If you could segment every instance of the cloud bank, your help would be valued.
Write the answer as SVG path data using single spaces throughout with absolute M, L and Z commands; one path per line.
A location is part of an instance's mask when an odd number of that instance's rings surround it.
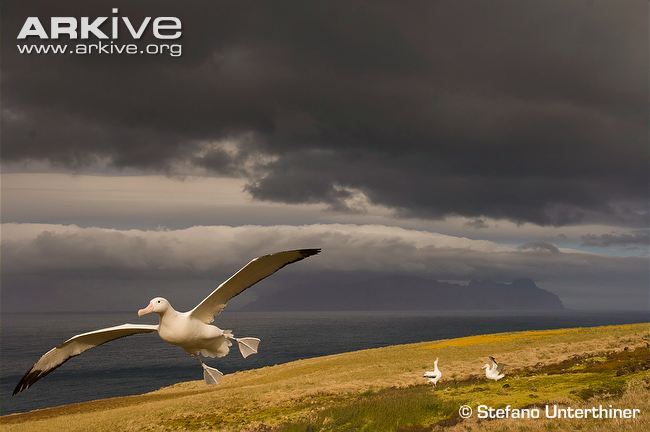
M 584 253 L 558 248 L 549 244 L 530 243 L 523 246 L 505 246 L 492 242 L 378 225 L 354 225 L 332 224 L 293 226 L 206 226 L 177 230 L 121 230 L 60 225 L 30 224 L 2 224 L 3 278 L 7 288 L 18 281 L 32 278 L 38 282 L 27 291 L 48 290 L 48 286 L 38 286 L 44 280 L 55 280 L 63 285 L 66 280 L 96 281 L 89 285 L 102 286 L 101 281 L 130 280 L 142 284 L 191 279 L 217 280 L 232 273 L 253 257 L 280 250 L 308 247 L 322 247 L 323 253 L 315 258 L 283 271 L 282 275 L 307 274 L 317 277 L 330 273 L 416 274 L 432 278 L 461 280 L 476 279 L 510 280 L 521 277 L 531 277 L 542 286 L 560 295 L 569 306 L 580 307 L 645 308 L 648 300 L 648 262 L 644 257 L 615 257 Z
M 589 246 L 609 247 L 613 246 L 634 247 L 644 247 L 647 249 L 650 244 L 650 232 L 646 230 L 637 230 L 639 231 L 623 232 L 613 232 L 599 235 L 593 234 L 587 234 L 582 237 L 583 244 Z

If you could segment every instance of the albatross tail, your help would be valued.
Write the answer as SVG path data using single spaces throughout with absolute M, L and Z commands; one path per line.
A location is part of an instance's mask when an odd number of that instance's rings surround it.
M 238 343 L 239 348 L 242 355 L 245 359 L 249 356 L 258 352 L 258 347 L 261 339 L 250 337 L 245 337 L 243 338 L 234 338 Z

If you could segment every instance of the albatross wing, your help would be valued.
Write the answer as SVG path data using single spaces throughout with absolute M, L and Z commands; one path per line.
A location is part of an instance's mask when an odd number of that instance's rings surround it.
M 227 280 L 220 285 L 208 296 L 192 310 L 190 311 L 190 315 L 206 323 L 211 323 L 214 319 L 225 307 L 228 301 L 259 281 L 271 275 L 287 265 L 319 253 L 321 249 L 301 249 L 275 253 L 259 257 L 254 259 Z
M 493 356 L 489 356 L 489 358 L 492 363 L 492 369 L 497 371 L 498 374 L 502 373 L 504 369 L 504 365 L 498 363 L 494 357 Z
M 27 371 L 13 391 L 14 395 L 28 388 L 41 378 L 45 376 L 60 366 L 71 358 L 78 355 L 87 350 L 116 339 L 140 333 L 146 333 L 153 332 L 158 330 L 158 325 L 148 325 L 125 324 L 117 326 L 98 330 L 74 336 L 63 343 L 47 352 Z

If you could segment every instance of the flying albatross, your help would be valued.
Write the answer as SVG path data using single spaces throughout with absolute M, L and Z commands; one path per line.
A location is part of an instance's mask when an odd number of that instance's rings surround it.
M 223 375 L 221 372 L 204 364 L 200 357 L 222 357 L 227 355 L 233 340 L 237 342 L 243 358 L 257 352 L 260 340 L 256 338 L 235 338 L 231 330 L 223 330 L 210 324 L 225 307 L 228 301 L 256 283 L 269 276 L 287 265 L 319 253 L 321 249 L 301 249 L 275 253 L 255 258 L 219 286 L 193 309 L 187 312 L 179 312 L 173 309 L 169 301 L 161 297 L 155 297 L 145 308 L 138 310 L 138 317 L 154 312 L 160 316 L 159 325 L 125 324 L 76 335 L 43 355 L 28 371 L 22 378 L 13 391 L 14 395 L 26 389 L 73 357 L 87 350 L 119 338 L 141 333 L 158 332 L 160 338 L 169 343 L 180 347 L 198 360 L 203 367 L 205 383 L 216 384 Z
M 489 356 L 490 362 L 492 364 L 486 364 L 482 367 L 485 371 L 486 378 L 496 381 L 500 380 L 504 377 L 503 366 L 498 364 L 496 360 L 493 356 Z

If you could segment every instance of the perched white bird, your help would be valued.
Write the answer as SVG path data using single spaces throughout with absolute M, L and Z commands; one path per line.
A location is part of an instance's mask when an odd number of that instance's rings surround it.
M 491 364 L 486 364 L 481 368 L 485 370 L 485 374 L 487 378 L 493 380 L 497 381 L 504 378 L 503 367 L 497 363 L 494 357 L 490 356 L 489 357 Z
M 426 371 L 423 376 L 428 379 L 428 381 L 434 385 L 435 386 L 442 376 L 442 374 L 438 367 L 438 358 L 436 358 L 434 362 L 434 370 L 432 371 Z
M 219 286 L 193 309 L 187 312 L 177 312 L 166 299 L 159 297 L 153 298 L 146 307 L 138 311 L 138 317 L 154 312 L 160 316 L 159 325 L 125 324 L 76 335 L 43 355 L 22 378 L 14 390 L 14 395 L 26 389 L 73 357 L 87 350 L 116 339 L 140 333 L 158 332 L 160 338 L 171 344 L 179 346 L 199 361 L 203 367 L 205 383 L 216 384 L 223 374 L 219 371 L 204 364 L 198 356 L 211 357 L 222 357 L 227 355 L 233 340 L 237 342 L 243 358 L 257 352 L 260 340 L 256 338 L 235 338 L 230 330 L 223 330 L 210 324 L 225 307 L 228 301 L 259 281 L 269 276 L 287 265 L 319 253 L 321 249 L 303 249 L 275 253 L 255 258 Z

